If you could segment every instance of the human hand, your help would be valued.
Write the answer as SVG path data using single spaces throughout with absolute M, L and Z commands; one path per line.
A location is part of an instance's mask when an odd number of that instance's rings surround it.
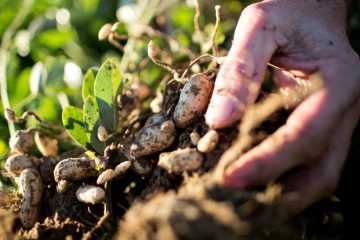
M 224 182 L 227 187 L 238 189 L 274 182 L 290 170 L 299 169 L 281 180 L 285 191 L 296 191 L 300 197 L 297 201 L 287 203 L 281 208 L 286 214 L 285 218 L 298 213 L 316 201 L 331 194 L 336 188 L 348 150 L 352 134 L 360 114 L 360 63 L 358 55 L 352 50 L 346 35 L 346 1 L 337 0 L 331 1 L 316 1 L 268 0 L 251 5 L 244 10 L 239 20 L 235 33 L 233 45 L 224 64 L 219 71 L 211 101 L 205 117 L 207 124 L 214 128 L 224 128 L 242 117 L 246 107 L 255 102 L 268 62 L 277 67 L 274 71 L 274 80 L 281 92 L 298 84 L 309 83 L 310 75 L 317 73 L 323 80 L 323 86 L 300 103 L 292 113 L 285 124 L 260 144 L 242 156 L 226 170 Z

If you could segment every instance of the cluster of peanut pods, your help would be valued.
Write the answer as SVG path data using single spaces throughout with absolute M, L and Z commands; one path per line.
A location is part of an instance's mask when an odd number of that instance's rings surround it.
M 44 185 L 55 180 L 58 193 L 65 193 L 71 184 L 89 178 L 97 178 L 93 185 L 84 184 L 76 190 L 77 200 L 89 204 L 97 204 L 106 201 L 106 193 L 103 186 L 114 177 L 121 178 L 130 169 L 137 174 L 144 175 L 151 173 L 154 169 L 152 165 L 143 164 L 145 157 L 159 152 L 158 166 L 173 174 L 181 174 L 188 171 L 194 171 L 200 168 L 204 160 L 204 153 L 209 153 L 215 149 L 219 140 L 219 134 L 214 130 L 210 130 L 203 136 L 194 131 L 189 136 L 192 146 L 184 149 L 179 149 L 169 152 L 163 152 L 168 148 L 173 145 L 177 138 L 177 131 L 185 128 L 205 112 L 210 99 L 213 87 L 213 82 L 206 74 L 198 74 L 191 77 L 185 84 L 181 91 L 179 99 L 172 116 L 168 117 L 161 111 L 150 116 L 142 127 L 130 138 L 116 146 L 113 150 L 118 148 L 124 150 L 125 159 L 115 167 L 111 167 L 106 163 L 107 159 L 103 156 L 92 157 L 85 153 L 80 154 L 79 156 L 61 159 L 57 156 L 58 152 L 57 143 L 55 139 L 40 135 L 36 132 L 34 137 L 31 132 L 19 131 L 9 140 L 12 154 L 6 161 L 5 168 L 14 178 L 18 184 L 19 192 L 22 196 L 22 200 L 20 204 L 20 218 L 24 228 L 30 228 L 35 224 L 39 216 Z M 39 159 L 31 155 L 35 144 L 44 157 Z M 37 143 L 42 140 L 42 144 Z

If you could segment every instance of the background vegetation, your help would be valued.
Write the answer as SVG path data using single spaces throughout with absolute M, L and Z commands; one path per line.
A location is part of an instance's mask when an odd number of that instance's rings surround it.
M 180 47 L 191 51 L 199 47 L 195 43 L 193 26 L 194 8 L 191 0 L 110 0 L 79 0 L 75 1 L 67 0 L 0 0 L 0 33 L 1 39 L 0 66 L 0 76 L 3 86 L 7 84 L 7 93 L 10 106 L 18 115 L 27 110 L 34 111 L 44 120 L 61 125 L 61 113 L 64 106 L 69 104 L 77 106 L 83 105 L 80 88 L 84 74 L 89 67 L 99 67 L 104 60 L 110 56 L 120 59 L 123 72 L 127 73 L 128 79 L 143 81 L 154 87 L 158 84 L 164 73 L 161 68 L 146 61 L 147 51 L 147 40 L 141 41 L 134 41 L 130 38 L 121 42 L 126 47 L 124 54 L 106 41 L 100 43 L 97 37 L 99 29 L 106 23 L 113 23 L 119 20 L 121 24 L 118 30 L 119 34 L 128 34 L 134 38 L 142 38 L 145 33 L 147 39 L 154 39 L 161 48 L 169 52 L 174 52 L 176 58 L 186 60 L 189 56 L 179 50 L 179 46 L 169 45 L 161 37 L 156 34 L 151 35 L 151 29 L 141 29 L 134 27 L 139 24 L 150 25 L 167 33 L 179 41 Z M 200 19 L 204 31 L 210 33 L 214 24 L 208 24 L 204 26 L 205 22 L 214 22 L 214 16 L 213 5 L 221 4 L 222 21 L 217 41 L 225 50 L 230 47 L 231 35 L 241 10 L 248 4 L 255 1 L 241 1 L 235 0 L 217 1 L 213 0 L 209 1 L 202 0 L 203 14 Z M 8 99 L 2 91 L 0 107 L 0 167 L 8 153 L 9 128 L 5 119 L 3 103 Z M 360 12 L 359 7 L 351 21 L 349 33 L 354 48 L 360 53 L 360 39 L 355 36 L 360 36 Z M 1 173 L 0 182 L 0 188 L 5 188 L 6 179 Z M 32 121 L 26 121 L 27 126 L 37 124 Z M 61 147 L 64 150 L 70 147 L 64 143 Z M 17 128 L 23 128 L 23 125 L 16 125 Z

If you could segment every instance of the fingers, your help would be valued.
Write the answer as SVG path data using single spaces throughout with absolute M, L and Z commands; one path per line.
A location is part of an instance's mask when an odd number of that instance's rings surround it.
M 254 185 L 261 185 L 275 180 L 288 170 L 310 160 L 316 159 L 321 155 L 328 145 L 328 140 L 334 127 L 338 122 L 341 116 L 342 112 L 332 108 L 334 106 L 326 89 L 321 89 L 303 102 L 297 108 L 290 116 L 286 124 L 280 128 L 272 135 L 250 151 L 245 154 L 231 166 L 226 171 L 224 181 L 225 185 L 229 187 L 239 189 Z
M 304 168 L 293 174 L 281 184 L 283 191 L 279 198 L 271 205 L 261 211 L 256 213 L 256 216 L 251 217 L 264 224 L 278 224 L 283 222 L 301 212 L 312 204 L 330 195 L 335 190 L 339 177 L 340 167 L 336 172 L 333 168 L 339 164 L 333 164 L 338 160 L 336 157 L 343 159 L 347 156 L 337 149 L 337 155 L 333 152 L 322 159 L 320 164 L 313 168 Z
M 328 146 L 330 138 L 340 119 L 342 119 L 352 101 L 348 93 L 356 90 L 350 90 L 357 85 L 354 83 L 357 75 L 352 79 L 338 87 L 333 80 L 336 73 L 343 68 L 338 64 L 326 69 L 322 69 L 322 75 L 326 77 L 323 88 L 314 93 L 302 102 L 289 117 L 285 125 L 278 129 L 274 134 L 240 158 L 240 159 L 227 169 L 224 180 L 225 184 L 229 187 L 236 188 L 243 188 L 253 185 L 265 184 L 275 180 L 285 172 L 294 167 L 304 163 L 318 158 Z M 288 76 L 283 82 L 291 83 L 291 78 Z
M 333 135 L 327 152 L 317 161 L 315 165 L 310 166 L 301 170 L 295 174 L 290 176 L 282 182 L 284 192 L 290 193 L 297 197 L 290 200 L 282 199 L 278 213 L 282 220 L 285 220 L 304 210 L 306 208 L 315 202 L 323 198 L 331 195 L 337 186 L 342 168 L 346 158 L 350 144 L 351 136 L 358 119 L 359 111 L 355 110 L 358 108 L 358 103 L 357 106 L 353 106 L 344 117 L 344 120 L 340 123 Z
M 334 132 L 327 151 L 318 159 L 311 164 L 302 168 L 298 171 L 284 179 L 281 183 L 283 187 L 282 194 L 278 200 L 272 205 L 261 210 L 251 217 L 257 221 L 259 221 L 263 224 L 277 224 L 285 221 L 299 213 L 312 204 L 317 201 L 332 194 L 337 185 L 344 162 L 349 148 L 351 136 L 359 117 L 358 104 L 349 109 L 343 119 Z
M 251 186 L 264 185 L 275 180 L 285 172 L 298 165 L 302 162 L 296 154 L 294 157 L 289 157 L 289 152 L 294 154 L 297 152 L 296 145 L 296 137 L 289 136 L 287 128 L 283 127 L 259 145 L 244 155 L 226 170 L 224 180 L 225 186 L 236 189 L 243 189 Z
M 207 112 L 205 116 L 207 124 L 213 128 L 220 128 L 225 127 L 237 120 L 241 117 L 247 105 L 255 101 L 259 90 L 260 85 L 265 73 L 266 66 L 277 47 L 277 34 L 276 26 L 271 24 L 271 22 L 265 11 L 257 4 L 244 10 L 239 21 L 235 32 L 234 41 L 227 58 L 220 70 L 217 77 L 213 94 Z

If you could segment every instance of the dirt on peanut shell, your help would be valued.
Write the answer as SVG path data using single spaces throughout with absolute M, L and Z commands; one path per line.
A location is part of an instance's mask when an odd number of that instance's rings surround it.
M 344 232 L 344 220 L 342 212 L 342 203 L 335 199 L 327 199 L 314 205 L 300 215 L 289 221 L 285 224 L 272 226 L 268 224 L 269 218 L 276 222 L 278 206 L 269 204 L 281 194 L 277 185 L 245 191 L 234 191 L 225 189 L 218 185 L 212 183 L 212 171 L 225 151 L 229 149 L 239 133 L 236 122 L 233 126 L 218 131 L 220 140 L 215 149 L 210 153 L 205 153 L 201 168 L 196 171 L 180 175 L 172 174 L 158 167 L 159 153 L 140 158 L 138 162 L 152 168 L 152 172 L 140 176 L 134 166 L 119 179 L 113 179 L 107 186 L 106 212 L 103 204 L 89 205 L 79 202 L 76 197 L 76 189 L 83 184 L 96 184 L 96 178 L 91 178 L 73 183 L 65 193 L 57 193 L 55 180 L 50 181 L 45 187 L 41 207 L 41 215 L 39 220 L 32 229 L 22 229 L 17 214 L 10 210 L 0 210 L 0 239 L 12 239 L 17 237 L 21 239 L 150 239 L 158 240 L 163 239 L 290 239 L 345 239 Z M 175 142 L 164 151 L 169 152 L 180 148 L 195 147 L 190 139 L 190 134 L 195 131 L 203 137 L 209 130 L 203 118 L 200 114 L 185 128 L 177 128 L 177 136 Z M 251 149 L 279 127 L 285 122 L 289 113 L 284 109 L 273 114 L 257 128 L 253 132 L 253 141 L 247 150 Z M 84 151 L 75 150 L 69 153 L 63 153 L 61 159 L 80 156 Z M 170 95 L 167 104 L 172 107 L 178 100 L 178 94 Z M 126 159 L 125 155 L 120 152 L 120 159 Z M 15 203 L 12 210 L 19 205 Z
M 43 198 L 42 215 L 40 220 L 31 230 L 22 230 L 16 216 L 7 212 L 1 215 L 2 226 L 0 232 L 9 239 L 13 237 L 15 231 L 21 239 L 109 239 L 112 235 L 116 239 L 345 239 L 343 232 L 344 225 L 339 202 L 328 199 L 313 206 L 302 214 L 284 225 L 273 227 L 262 225 L 260 218 L 252 217 L 257 211 L 262 211 L 268 207 L 257 200 L 257 194 L 267 192 L 268 195 L 277 195 L 276 189 L 259 189 L 243 192 L 234 192 L 219 187 L 205 184 L 209 179 L 207 172 L 214 167 L 225 150 L 227 150 L 238 133 L 236 126 L 219 131 L 221 141 L 213 152 L 205 155 L 205 159 L 201 169 L 196 172 L 181 176 L 173 175 L 159 168 L 155 168 L 149 176 L 140 176 L 130 171 L 121 179 L 113 180 L 111 184 L 111 208 L 112 216 L 103 216 L 103 209 L 101 205 L 90 206 L 79 202 L 76 198 L 75 192 L 80 183 L 72 185 L 65 195 L 56 192 L 54 182 L 50 183 L 46 189 Z M 195 130 L 202 136 L 208 131 L 203 118 L 199 117 L 195 123 L 185 129 L 179 130 L 177 141 L 167 151 L 174 150 L 178 148 L 193 147 L 189 137 L 190 133 Z M 254 143 L 260 142 L 264 137 L 272 132 L 286 120 L 287 112 L 278 112 L 263 124 L 261 128 L 256 130 L 258 137 Z M 146 157 L 146 161 L 152 162 L 155 167 L 158 158 L 157 154 Z M 86 183 L 94 183 L 96 179 L 86 179 Z

